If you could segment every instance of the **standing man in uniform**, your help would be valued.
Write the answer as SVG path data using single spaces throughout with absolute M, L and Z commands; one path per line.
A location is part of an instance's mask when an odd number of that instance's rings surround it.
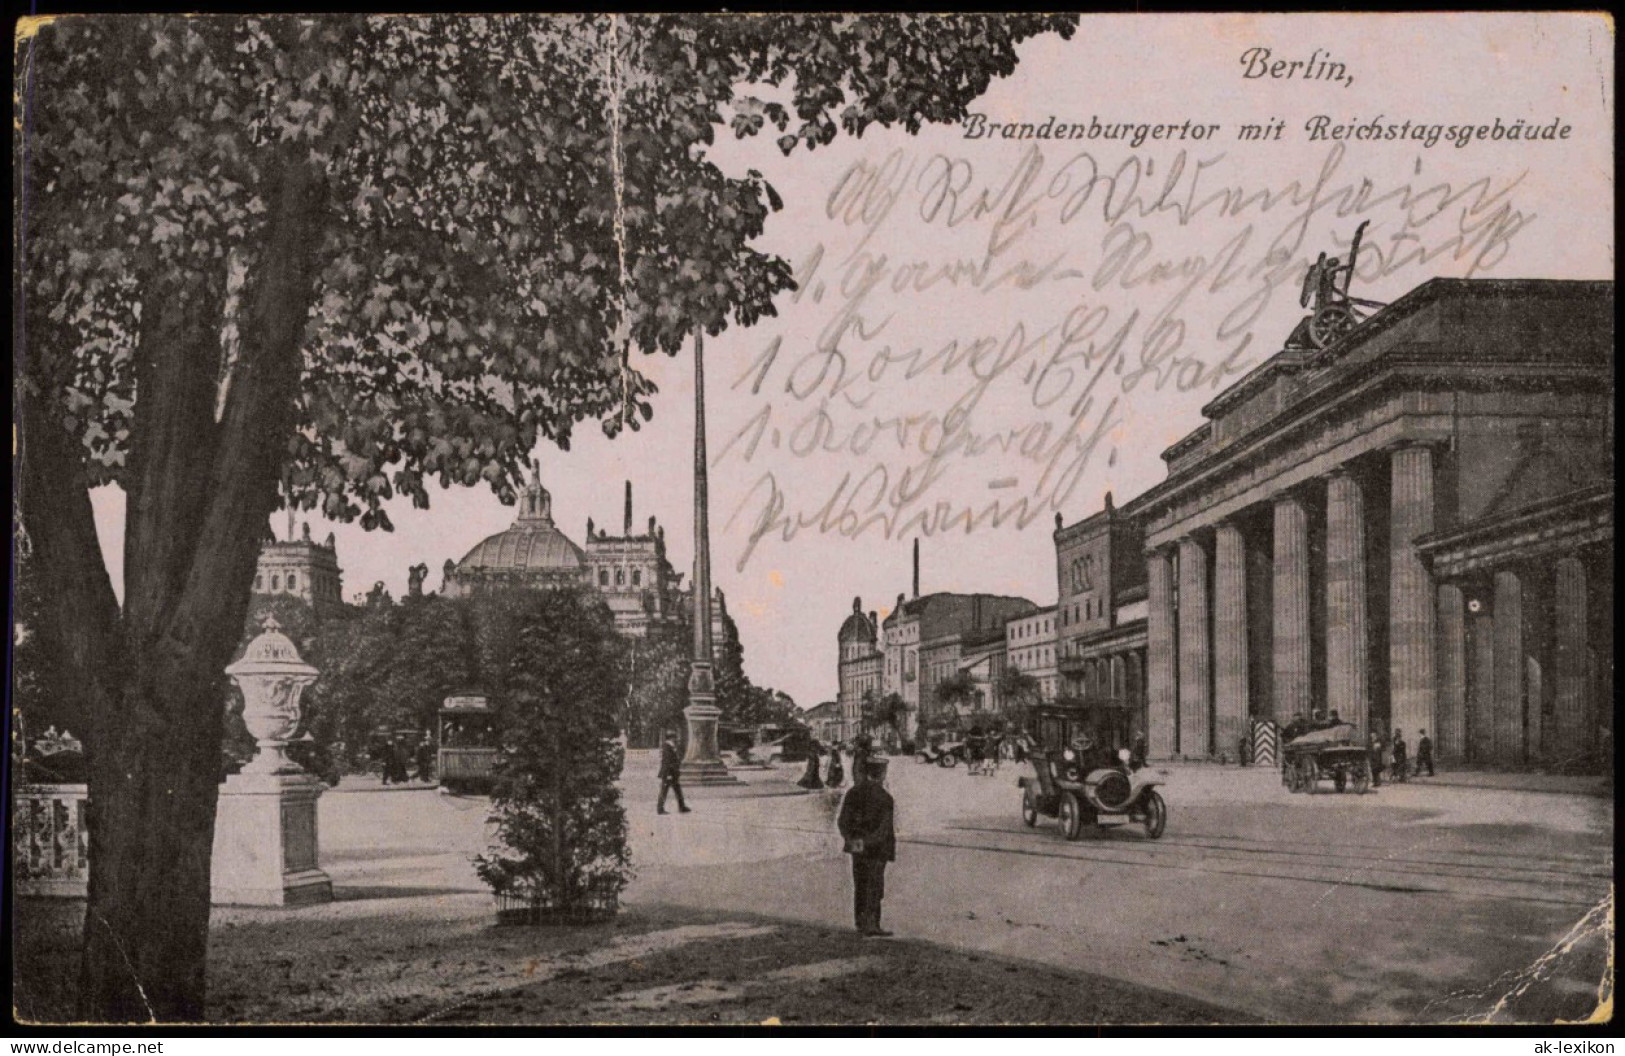
M 668 790 L 675 792 L 679 812 L 688 813 L 680 783 L 680 759 L 677 746 L 677 734 L 671 730 L 666 732 L 661 749 L 661 762 L 659 771 L 660 789 L 657 804 L 657 814 L 666 814 L 665 805 Z
M 1415 776 L 1420 776 L 1425 766 L 1429 777 L 1435 776 L 1433 756 L 1433 743 L 1426 730 L 1419 730 L 1419 740 L 1417 746 L 1417 755 L 1415 767 Z
M 855 920 L 857 931 L 865 937 L 884 937 L 892 934 L 880 927 L 882 901 L 884 896 L 884 873 L 888 862 L 895 860 L 894 801 L 884 787 L 886 761 L 870 759 L 862 769 L 855 769 L 856 783 L 843 800 L 838 819 L 838 829 L 845 843 L 844 851 L 852 856 Z

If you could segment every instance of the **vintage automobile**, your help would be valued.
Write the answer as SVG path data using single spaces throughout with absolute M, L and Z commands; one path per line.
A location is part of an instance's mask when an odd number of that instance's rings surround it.
M 915 753 L 916 760 L 921 763 L 934 764 L 946 768 L 952 768 L 962 761 L 968 761 L 968 750 L 965 742 L 956 740 L 934 745 L 929 743 Z
M 1358 741 L 1356 728 L 1353 724 L 1340 723 L 1302 733 L 1286 742 L 1283 748 L 1282 781 L 1291 793 L 1319 791 L 1321 781 L 1331 780 L 1337 792 L 1365 793 L 1372 784 L 1372 776 L 1368 748 Z
M 1163 835 L 1167 820 L 1167 807 L 1157 788 L 1166 776 L 1164 772 L 1131 765 L 1129 749 L 1118 748 L 1115 763 L 1096 757 L 1088 750 L 1069 748 L 1036 753 L 1031 760 L 1036 776 L 1017 779 L 1022 791 L 1022 821 L 1029 827 L 1035 827 L 1040 816 L 1058 818 L 1065 839 L 1078 840 L 1086 826 L 1111 827 L 1134 823 L 1143 824 L 1146 836 L 1154 840 Z

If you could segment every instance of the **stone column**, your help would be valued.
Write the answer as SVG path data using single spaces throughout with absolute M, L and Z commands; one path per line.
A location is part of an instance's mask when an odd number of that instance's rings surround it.
M 1436 754 L 1440 759 L 1455 761 L 1465 758 L 1467 738 L 1467 670 L 1466 617 L 1462 590 L 1457 584 L 1441 583 L 1437 590 L 1439 637 L 1439 666 L 1438 729 L 1431 732 L 1435 740 Z
M 1227 522 L 1216 529 L 1214 580 L 1215 741 L 1220 752 L 1234 752 L 1241 736 L 1250 734 L 1248 727 L 1249 690 L 1248 675 L 1248 642 L 1245 539 L 1236 524 Z
M 1310 584 L 1307 512 L 1301 500 L 1292 496 L 1282 496 L 1276 500 L 1274 507 L 1273 621 L 1273 682 L 1275 719 L 1284 725 L 1297 715 L 1307 715 L 1311 710 Z
M 1417 728 L 1435 729 L 1436 663 L 1435 593 L 1429 573 L 1416 551 L 1414 540 L 1434 529 L 1434 474 L 1432 450 L 1416 443 L 1394 450 L 1391 457 L 1392 484 L 1390 546 L 1390 724 L 1414 743 Z
M 703 331 L 695 336 L 695 426 L 694 451 L 695 550 L 692 586 L 694 597 L 693 621 L 694 649 L 688 684 L 689 705 L 683 710 L 688 729 L 688 740 L 680 777 L 691 784 L 732 784 L 739 780 L 730 775 L 718 752 L 717 732 L 721 711 L 715 704 L 708 514 L 708 471 L 704 399 Z
M 1368 648 L 1364 506 L 1360 485 L 1345 470 L 1335 471 L 1327 483 L 1326 663 L 1327 708 L 1337 710 L 1341 718 L 1356 725 L 1362 733 L 1369 732 Z
M 1170 556 L 1166 549 L 1147 554 L 1148 592 L 1147 645 L 1147 745 L 1149 754 L 1158 758 L 1168 758 L 1176 753 L 1178 746 L 1178 712 L 1176 694 L 1175 618 L 1173 578 Z
M 1516 573 L 1500 570 L 1495 576 L 1494 690 L 1493 695 L 1494 733 L 1493 761 L 1503 764 L 1521 763 L 1523 759 L 1524 651 L 1523 647 L 1522 586 Z
M 1577 763 L 1587 753 L 1592 725 L 1587 690 L 1587 580 L 1585 566 L 1579 558 L 1565 557 L 1556 562 L 1555 587 L 1554 710 L 1549 751 L 1554 760 Z
M 1495 619 L 1488 611 L 1468 614 L 1470 647 L 1468 693 L 1470 751 L 1472 761 L 1483 766 L 1495 760 Z
M 1178 670 L 1180 751 L 1182 757 L 1205 757 L 1211 754 L 1212 660 L 1209 618 L 1207 554 L 1201 543 L 1191 537 L 1179 542 Z

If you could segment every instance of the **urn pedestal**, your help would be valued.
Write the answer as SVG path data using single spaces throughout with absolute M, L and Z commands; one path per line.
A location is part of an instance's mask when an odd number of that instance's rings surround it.
M 310 774 L 238 774 L 230 776 L 220 791 L 212 859 L 212 902 L 221 905 L 290 906 L 333 901 L 332 880 L 319 868 L 317 808 L 323 784 Z
M 244 695 L 244 723 L 257 742 L 257 753 L 239 773 L 227 778 L 219 793 L 211 869 L 212 902 L 219 904 L 287 906 L 332 901 L 332 880 L 320 869 L 317 812 L 322 783 L 286 756 L 285 749 L 298 726 L 302 691 L 318 676 L 315 668 L 302 662 L 292 641 L 280 633 L 274 617 L 268 617 L 264 632 L 250 643 L 242 659 L 225 669 Z

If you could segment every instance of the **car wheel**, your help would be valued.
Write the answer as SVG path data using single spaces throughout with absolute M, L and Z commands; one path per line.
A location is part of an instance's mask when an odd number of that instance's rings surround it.
M 1166 828 L 1167 814 L 1166 805 L 1160 794 L 1152 790 L 1147 792 L 1144 804 L 1145 816 L 1144 823 L 1146 834 L 1149 838 L 1154 840 L 1160 838 Z
M 1062 795 L 1059 811 L 1059 817 L 1063 835 L 1069 841 L 1075 841 L 1081 838 L 1083 826 L 1082 806 L 1077 794 L 1065 791 Z
M 958 762 L 957 756 L 948 753 L 939 760 L 939 765 L 945 768 L 954 768 Z
M 1026 788 L 1023 794 L 1021 813 L 1023 823 L 1028 827 L 1036 827 L 1039 814 L 1035 796 L 1031 788 Z

